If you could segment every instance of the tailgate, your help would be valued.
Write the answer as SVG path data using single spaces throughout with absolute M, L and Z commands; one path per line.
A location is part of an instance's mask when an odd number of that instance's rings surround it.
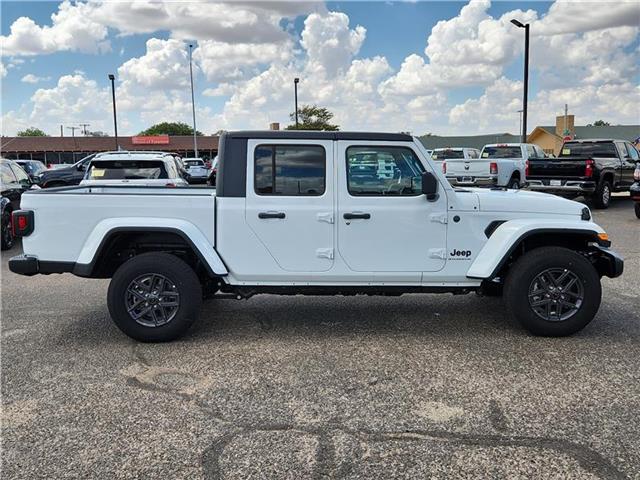
M 446 174 L 450 176 L 488 176 L 490 172 L 489 171 L 490 162 L 483 160 L 472 160 L 455 159 L 451 160 L 446 160 L 446 168 L 447 166 Z
M 528 179 L 561 178 L 566 179 L 574 178 L 577 179 L 585 178 L 586 158 L 578 157 L 563 157 L 565 158 L 545 159 L 529 159 L 529 172 L 527 176 Z

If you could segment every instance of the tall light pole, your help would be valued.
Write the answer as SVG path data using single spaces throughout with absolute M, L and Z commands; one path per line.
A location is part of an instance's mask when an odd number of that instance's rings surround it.
M 190 73 L 191 93 L 192 103 L 193 125 L 193 131 L 194 149 L 195 157 L 198 157 L 197 139 L 196 128 L 196 117 L 195 108 L 194 87 L 193 82 L 192 59 L 192 51 L 193 45 L 189 43 L 189 63 Z
M 294 91 L 295 111 L 295 122 L 296 128 L 297 130 L 299 125 L 298 118 L 298 102 L 297 87 L 299 82 L 299 78 L 294 78 Z
M 519 131 L 523 130 L 522 129 L 522 118 L 523 110 L 521 109 L 517 111 L 519 114 Z
M 528 92 L 528 83 L 529 61 L 529 39 L 530 25 L 522 23 L 516 19 L 512 19 L 511 23 L 520 28 L 525 28 L 525 39 L 524 62 L 524 82 L 523 105 L 523 115 L 521 139 L 522 144 L 527 142 L 527 114 Z
M 119 146 L 117 126 L 116 100 L 115 95 L 115 84 L 114 86 L 115 77 L 113 74 L 109 74 L 108 77 L 111 82 L 113 108 L 114 124 L 115 144 L 116 150 L 119 150 Z

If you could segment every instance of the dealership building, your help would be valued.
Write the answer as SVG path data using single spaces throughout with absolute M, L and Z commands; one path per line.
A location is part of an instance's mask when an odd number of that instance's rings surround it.
M 115 137 L 0 137 L 0 152 L 2 157 L 10 159 L 28 159 L 39 160 L 46 164 L 74 163 L 90 154 L 116 150 L 118 145 L 120 150 L 145 151 L 149 150 L 176 153 L 185 158 L 195 156 L 193 136 L 177 136 L 160 135 L 156 136 L 148 136 L 118 137 L 117 147 Z M 218 136 L 197 136 L 198 156 L 206 160 L 211 159 L 217 155 L 218 149 Z

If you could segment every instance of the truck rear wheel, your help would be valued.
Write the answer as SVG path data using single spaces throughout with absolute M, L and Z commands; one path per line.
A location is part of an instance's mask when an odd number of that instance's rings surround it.
M 126 334 L 132 338 L 144 342 L 162 342 L 174 340 L 184 334 L 197 318 L 202 301 L 202 293 L 200 281 L 191 267 L 174 255 L 163 253 L 146 253 L 134 257 L 126 262 L 115 273 L 108 288 L 108 305 L 111 316 L 117 326 Z
M 601 300 L 601 290 L 600 277 L 591 263 L 581 255 L 572 250 L 559 247 L 541 247 L 525 254 L 512 266 L 505 282 L 504 298 L 508 309 L 512 316 L 533 334 L 544 336 L 567 336 L 579 331 L 592 321 L 598 310 Z
M 603 180 L 592 197 L 595 208 L 601 209 L 605 209 L 609 207 L 611 196 L 611 185 L 608 180 Z

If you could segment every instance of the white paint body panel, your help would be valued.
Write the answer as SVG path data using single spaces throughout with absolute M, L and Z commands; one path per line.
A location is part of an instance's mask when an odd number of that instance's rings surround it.
M 488 276 L 521 235 L 531 230 L 555 228 L 603 232 L 595 223 L 581 220 L 582 204 L 546 194 L 523 191 L 494 191 L 483 189 L 455 189 L 447 181 L 440 169 L 433 163 L 421 142 L 373 142 L 376 146 L 391 145 L 411 148 L 427 171 L 433 172 L 439 182 L 438 200 L 430 203 L 423 195 L 412 197 L 352 197 L 346 189 L 346 148 L 351 145 L 372 146 L 372 142 L 283 140 L 248 141 L 247 156 L 246 198 L 216 198 L 214 189 L 110 187 L 77 188 L 27 193 L 23 196 L 23 208 L 35 211 L 35 232 L 23 240 L 24 252 L 45 261 L 90 263 L 103 238 L 114 228 L 172 228 L 183 232 L 193 243 L 214 272 L 227 275 L 224 281 L 234 285 L 322 285 L 475 287 Z M 277 197 L 259 196 L 254 193 L 253 163 L 254 149 L 258 143 L 322 144 L 327 152 L 327 173 L 325 194 L 315 197 Z M 352 220 L 348 226 L 343 213 L 367 210 L 374 221 Z M 286 221 L 257 219 L 261 211 L 286 211 Z M 488 240 L 484 232 L 488 224 L 497 220 L 505 222 Z

